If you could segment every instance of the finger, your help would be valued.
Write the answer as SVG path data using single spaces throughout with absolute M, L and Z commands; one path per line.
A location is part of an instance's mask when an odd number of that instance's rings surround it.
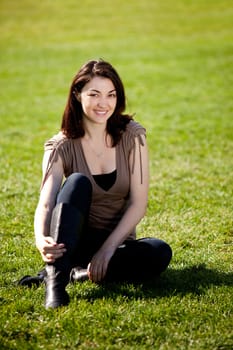
M 101 273 L 99 277 L 99 281 L 101 281 L 105 278 L 107 271 L 108 266 L 108 262 L 106 261 L 102 264 Z
M 62 254 L 66 252 L 66 248 L 62 248 L 53 247 L 46 249 L 46 253 L 57 254 L 59 254 L 63 253 Z
M 65 246 L 65 244 L 64 243 L 60 243 L 58 244 L 57 245 L 57 246 L 60 250 L 60 248 L 64 248 Z
M 60 247 L 62 248 L 54 247 L 44 247 L 42 251 L 42 253 L 46 255 L 46 254 L 50 254 L 57 255 L 64 254 L 66 252 L 66 248 Z
M 63 243 L 58 243 L 55 241 L 54 240 L 52 237 L 48 236 L 47 236 L 45 240 L 46 242 L 47 244 L 48 242 L 48 246 L 57 247 L 61 248 L 65 247 L 65 244 Z
M 107 272 L 108 264 L 106 261 L 103 265 L 102 270 L 101 279 L 102 281 L 105 277 Z
M 103 272 L 102 269 L 103 271 L 103 266 L 102 264 L 96 265 L 94 263 L 94 266 L 92 276 L 92 280 L 96 283 L 101 281 Z
M 94 263 L 92 261 L 90 264 L 89 262 L 88 268 L 88 272 L 89 278 L 92 282 L 96 282 L 96 267 Z
M 103 279 L 104 271 L 104 266 L 102 263 L 101 266 L 99 266 L 97 278 L 97 282 L 99 282 Z
M 45 240 L 47 244 L 48 243 L 50 245 L 57 245 L 57 244 L 51 236 L 46 236 Z
M 53 257 L 45 255 L 46 254 L 41 254 L 42 256 L 43 261 L 47 263 L 54 263 L 55 261 L 55 259 Z
M 104 259 L 100 260 L 98 260 L 91 263 L 91 268 L 90 273 L 91 271 L 91 276 L 94 282 L 100 282 L 105 277 L 108 265 L 108 260 Z
M 63 256 L 63 254 L 67 251 L 64 249 L 58 249 L 56 250 L 51 250 L 46 252 L 47 257 L 48 256 L 52 256 L 56 259 Z
M 91 263 L 89 263 L 87 267 L 87 273 L 90 280 L 91 280 L 91 275 L 90 271 Z
M 64 250 L 60 250 L 62 249 L 58 250 L 53 250 L 42 252 L 42 256 L 44 261 L 49 262 L 55 262 L 55 260 L 62 257 L 64 253 Z

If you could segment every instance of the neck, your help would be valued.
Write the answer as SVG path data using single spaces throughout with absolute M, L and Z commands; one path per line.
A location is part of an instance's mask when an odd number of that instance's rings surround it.
M 93 142 L 96 141 L 101 143 L 102 142 L 106 142 L 107 136 L 107 134 L 105 130 L 97 130 L 99 131 L 95 130 L 93 131 L 91 130 L 86 130 L 85 133 L 84 139 L 85 138 L 88 140 L 92 140 Z
M 83 145 L 86 145 L 89 150 L 98 158 L 102 158 L 104 156 L 105 152 L 107 149 L 112 147 L 111 137 L 107 134 L 105 129 L 101 128 L 93 128 L 96 130 L 85 129 L 85 134 L 82 141 Z
M 85 135 L 84 137 L 86 140 L 90 140 L 94 142 L 96 141 L 98 143 L 106 143 L 107 138 L 106 125 L 102 124 L 99 125 L 87 124 L 85 126 Z

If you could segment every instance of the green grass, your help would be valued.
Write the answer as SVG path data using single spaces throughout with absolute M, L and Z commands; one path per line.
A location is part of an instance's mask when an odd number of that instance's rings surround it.
M 233 282 L 232 259 L 233 227 L 232 213 L 233 205 L 233 120 L 232 116 L 233 6 L 230 0 L 125 1 L 121 0 L 96 2 L 92 0 L 80 1 L 70 0 L 62 1 L 0 0 L 1 39 L 0 72 L 1 95 L 0 114 L 0 177 L 1 181 L 0 204 L 1 221 L 0 228 L 1 265 L 0 284 L 0 349 L 58 349 L 103 349 L 216 350 L 227 350 L 233 348 L 232 286 Z M 165 239 L 173 248 L 174 256 L 169 268 L 158 281 L 152 281 L 144 285 L 120 285 L 98 286 L 88 282 L 70 286 L 71 306 L 54 311 L 46 311 L 43 306 L 44 288 L 28 289 L 17 287 L 14 282 L 26 274 L 33 274 L 43 266 L 34 244 L 33 217 L 39 194 L 43 142 L 58 130 L 70 83 L 75 73 L 86 60 L 99 57 L 109 60 L 117 68 L 125 84 L 128 101 L 128 111 L 136 114 L 136 119 L 147 128 L 150 156 L 151 178 L 148 211 L 138 230 L 138 236 L 155 236 Z

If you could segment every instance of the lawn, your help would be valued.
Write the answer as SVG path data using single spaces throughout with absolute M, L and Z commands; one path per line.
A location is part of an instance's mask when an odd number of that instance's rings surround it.
M 233 6 L 231 0 L 148 0 L 82 1 L 68 0 L 64 1 L 0 0 L 1 35 L 0 40 L 0 82 L 1 86 L 0 123 L 0 177 L 1 181 L 0 204 L 1 221 L 0 226 L 1 267 L 0 282 L 0 349 L 61 350 L 65 349 L 138 350 L 152 349 L 159 350 L 228 350 L 233 348 L 233 271 L 232 267 L 233 229 L 232 211 L 233 207 L 233 101 L 232 97 L 233 75 Z M 168 270 L 158 280 L 139 285 L 127 284 L 96 285 L 89 282 L 68 286 L 71 302 L 69 306 L 58 310 L 45 310 L 43 306 L 44 287 L 29 289 L 17 286 L 16 281 L 24 275 L 36 273 L 43 265 L 34 243 L 33 218 L 39 194 L 43 143 L 58 131 L 70 84 L 75 73 L 86 60 L 102 57 L 116 67 L 125 84 L 127 99 L 127 111 L 135 114 L 135 118 L 146 127 L 150 154 L 150 191 L 147 215 L 138 226 L 138 236 L 154 236 L 164 239 L 173 247 L 173 258 Z

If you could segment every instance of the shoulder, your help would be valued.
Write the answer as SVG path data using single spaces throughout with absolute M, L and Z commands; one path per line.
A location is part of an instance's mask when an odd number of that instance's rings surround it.
M 44 143 L 44 147 L 45 151 L 50 150 L 56 149 L 60 147 L 60 146 L 69 142 L 69 140 L 61 131 L 53 136 Z
M 143 145 L 144 145 L 143 136 L 147 137 L 146 136 L 146 129 L 139 123 L 135 121 L 132 120 L 127 124 L 126 129 L 122 136 L 122 143 L 123 147 L 124 147 L 130 151 L 133 147 L 134 149 L 136 145 L 135 140 L 137 138 L 140 144 Z
M 125 132 L 123 134 L 123 140 L 125 140 L 127 142 L 134 142 L 135 138 L 138 137 L 142 136 L 142 135 L 146 136 L 146 129 L 139 123 L 135 121 L 132 120 L 127 124 Z
M 139 123 L 133 120 L 132 120 L 127 124 L 126 131 L 125 129 L 126 137 L 128 133 L 128 135 L 132 135 L 134 137 L 141 135 L 146 135 L 146 129 Z
M 49 139 L 44 143 L 44 151 L 47 152 L 48 150 L 48 162 L 47 169 L 45 175 L 45 179 L 47 175 L 53 164 L 57 161 L 59 156 L 61 159 L 63 164 L 64 174 L 67 174 L 71 166 L 75 150 L 74 149 L 74 143 L 76 139 L 72 139 L 68 138 L 61 132 L 60 132 Z

